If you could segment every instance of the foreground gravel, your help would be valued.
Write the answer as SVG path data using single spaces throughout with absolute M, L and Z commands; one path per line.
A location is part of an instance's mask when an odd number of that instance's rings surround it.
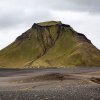
M 19 91 L 0 91 L 0 100 L 100 100 L 100 87 L 99 85 L 97 86 L 81 86 L 81 87 L 79 86 L 67 87 L 64 89 L 56 89 L 44 90 L 46 89 L 42 90 L 35 90 Z
M 100 68 L 88 68 L 84 69 L 78 68 L 76 69 L 52 69 L 26 70 L 4 70 L 4 69 L 0 71 L 0 100 L 100 100 Z

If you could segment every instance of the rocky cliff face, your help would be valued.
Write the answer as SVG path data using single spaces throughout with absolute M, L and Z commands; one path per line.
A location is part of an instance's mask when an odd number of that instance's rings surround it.
M 90 40 L 87 39 L 84 35 L 73 30 L 71 26 L 70 25 L 62 24 L 61 22 L 51 21 L 50 22 L 36 23 L 28 30 L 20 36 L 10 45 L 1 51 L 0 52 L 0 66 L 7 67 L 21 67 L 19 68 L 28 67 L 58 67 L 77 66 L 100 66 L 100 51 L 94 46 L 93 45 Z

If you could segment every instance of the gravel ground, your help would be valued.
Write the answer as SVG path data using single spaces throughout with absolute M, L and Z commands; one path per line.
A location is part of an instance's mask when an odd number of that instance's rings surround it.
M 72 68 L 70 69 L 42 69 L 36 70 L 38 69 L 32 70 L 10 70 L 10 69 L 5 71 L 5 69 L 0 70 L 0 100 L 100 100 L 100 68 L 78 68 L 72 69 Z
M 94 86 L 90 87 L 92 86 L 87 87 L 83 86 L 84 87 L 68 87 L 62 90 L 57 89 L 55 90 L 50 89 L 52 90 L 32 90 L 30 91 L 31 90 L 23 91 L 0 91 L 0 100 L 100 100 L 100 86 L 96 86 L 92 87 Z

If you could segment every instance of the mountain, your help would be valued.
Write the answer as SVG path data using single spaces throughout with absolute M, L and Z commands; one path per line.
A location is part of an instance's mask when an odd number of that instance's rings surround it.
M 37 67 L 62 67 L 81 66 L 100 66 L 100 50 L 99 50 L 92 44 L 90 40 L 87 39 L 85 35 L 82 34 L 77 32 L 69 25 L 64 24 L 59 21 L 47 21 L 49 22 L 35 23 L 34 23 L 32 27 L 20 36 L 11 44 L 2 50 L 0 52 L 0 65 L 1 67 L 18 68 Z

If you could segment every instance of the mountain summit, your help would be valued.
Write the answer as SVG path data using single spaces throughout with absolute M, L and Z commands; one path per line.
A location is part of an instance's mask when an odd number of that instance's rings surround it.
M 58 21 L 47 21 L 49 22 L 35 23 L 32 26 L 32 27 L 20 36 L 11 44 L 2 50 L 0 52 L 0 65 L 1 67 L 18 68 L 38 67 L 58 67 L 83 66 L 100 66 L 100 50 L 99 50 L 92 44 L 90 40 L 87 39 L 85 35 L 82 34 L 77 32 L 69 25 L 63 24 L 62 22 Z

